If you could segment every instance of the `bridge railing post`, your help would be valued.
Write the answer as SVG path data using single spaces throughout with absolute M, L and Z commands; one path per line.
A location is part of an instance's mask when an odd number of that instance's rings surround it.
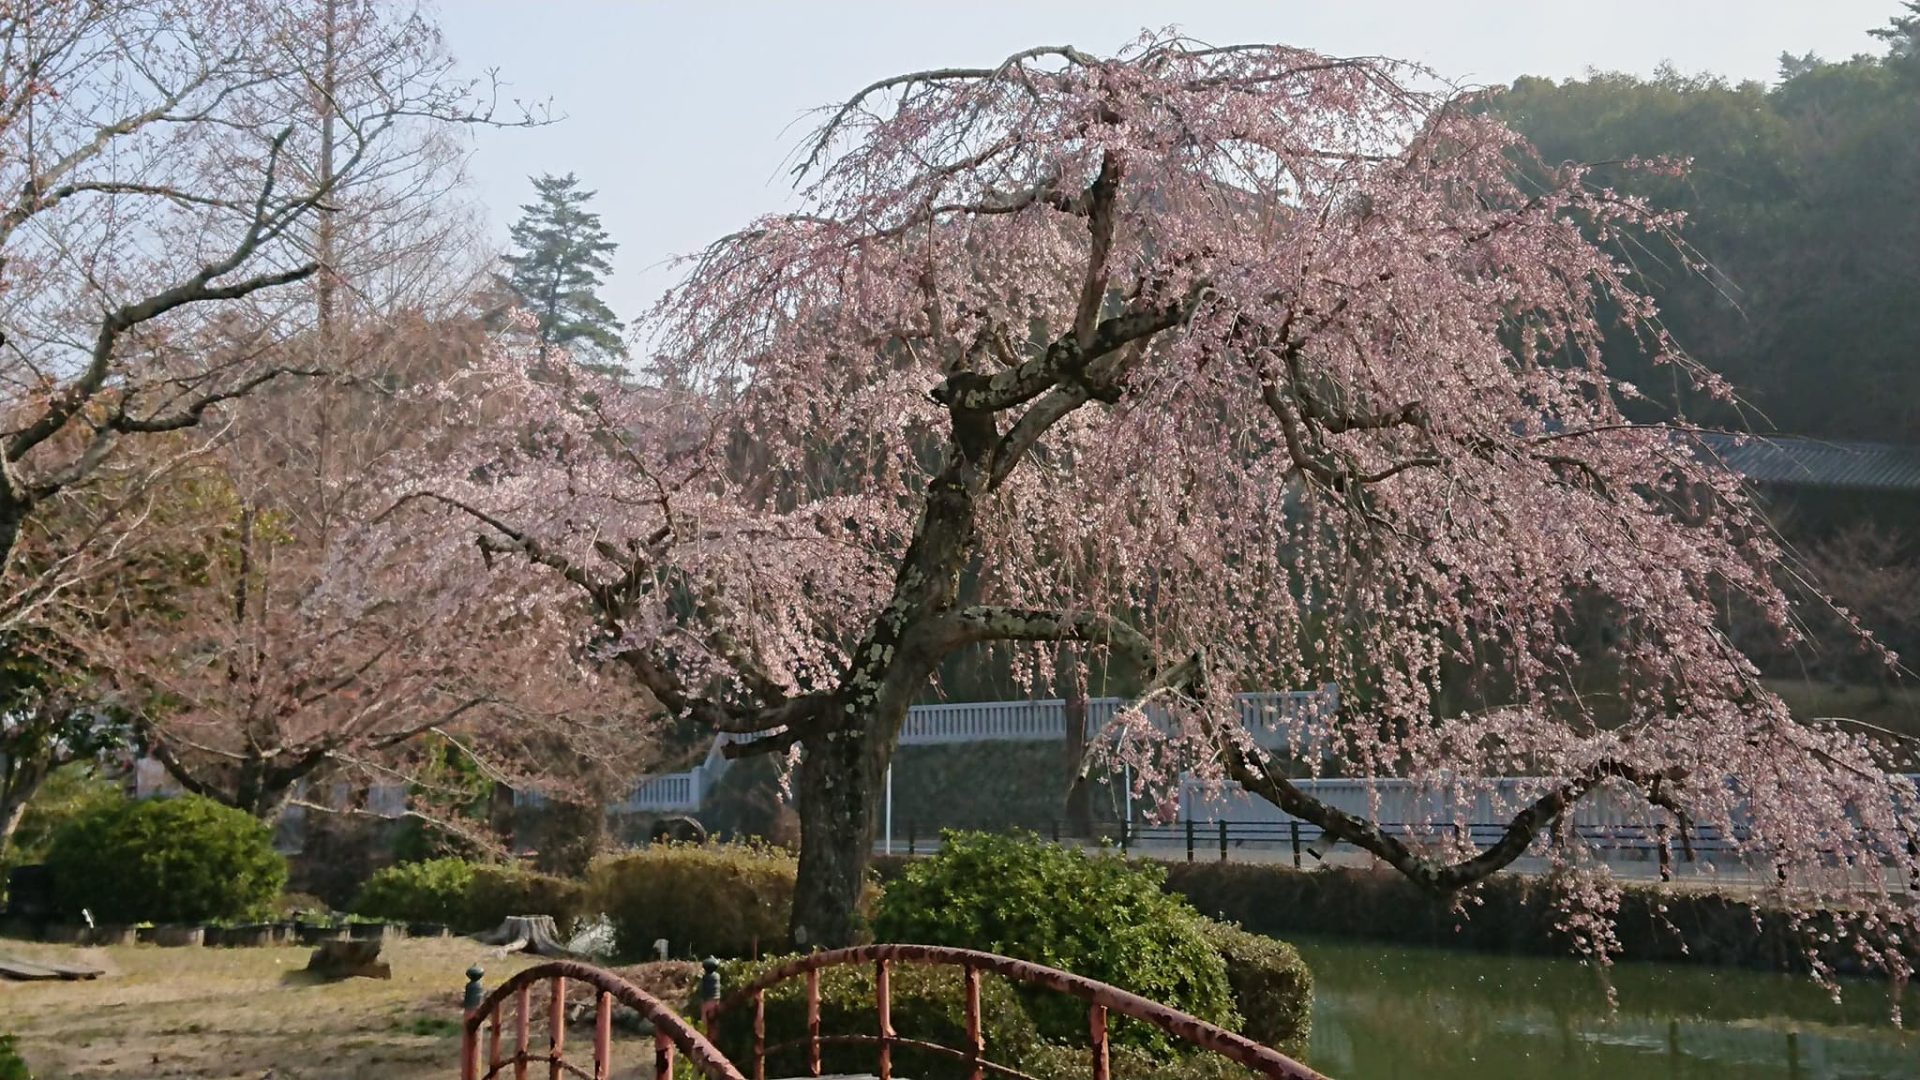
M 516 990 L 516 1042 L 514 1062 L 514 1080 L 525 1080 L 526 1076 L 530 1043 L 530 1026 L 531 1020 L 530 985 L 522 983 Z
M 765 1080 L 766 1041 L 765 1002 L 764 990 L 753 993 L 753 1018 L 754 1080 Z
M 890 963 L 883 958 L 876 961 L 877 1030 L 879 1041 L 878 1080 L 892 1080 L 892 1043 L 894 1035 L 891 1020 Z
M 1184 824 L 1184 828 L 1186 852 L 1186 862 L 1191 863 L 1195 861 L 1195 822 L 1189 817 Z
M 1091 1043 L 1093 1074 L 1093 1080 L 1110 1080 L 1110 1062 L 1108 1042 L 1108 1022 L 1107 1009 L 1104 1005 L 1094 1004 L 1089 1007 L 1089 1031 Z
M 594 1080 L 611 1080 L 611 1023 L 613 1012 L 612 994 L 602 989 L 596 996 L 594 1059 Z M 669 1040 L 668 1047 L 672 1045 Z
M 564 1043 L 566 1031 L 566 977 L 556 976 L 550 980 L 549 1029 L 549 1080 L 561 1080 L 563 1075 Z
M 1292 864 L 1295 869 L 1300 869 L 1302 864 L 1300 830 L 1298 821 L 1289 821 L 1289 833 L 1291 846 Z
M 822 1076 L 820 998 L 820 974 L 818 968 L 809 968 L 806 977 L 806 989 L 808 1053 L 809 1077 Z
M 969 1080 L 984 1080 L 984 1038 L 981 1017 L 980 992 L 980 971 L 969 964 L 963 970 L 966 1034 L 968 1041 Z
M 485 970 L 476 964 L 467 970 L 467 983 L 464 989 L 461 1064 L 461 1080 L 479 1080 L 479 1031 L 474 1019 L 485 996 L 481 983 Z M 497 1033 L 497 1019 L 494 1027 Z
M 1229 839 L 1227 822 L 1223 819 L 1217 822 L 1220 862 L 1227 862 L 1229 858 Z
M 675 1046 L 671 1038 L 664 1031 L 656 1029 L 654 1038 L 655 1046 L 655 1080 L 673 1080 L 675 1053 Z
M 717 1022 L 717 1008 L 722 995 L 718 959 L 709 956 L 703 963 L 703 974 L 699 987 L 704 1035 L 711 1042 L 718 1042 Z

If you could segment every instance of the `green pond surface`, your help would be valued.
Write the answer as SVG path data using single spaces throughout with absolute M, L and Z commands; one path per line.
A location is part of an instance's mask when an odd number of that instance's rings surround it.
M 1570 958 L 1515 957 L 1306 939 L 1295 941 L 1313 969 L 1316 984 L 1312 1033 L 1306 1056 L 1312 1066 L 1338 1080 L 1438 1080 L 1540 1077 L 1567 1080 L 1698 1078 L 1893 1078 L 1920 1080 L 1920 1032 L 1894 1026 L 1887 982 L 1848 981 L 1838 1004 L 1807 978 L 1711 967 L 1618 963 L 1604 973 Z M 1905 1020 L 1920 1026 L 1920 992 L 1903 995 Z M 1608 1007 L 1608 983 L 1617 994 L 1617 1007 Z

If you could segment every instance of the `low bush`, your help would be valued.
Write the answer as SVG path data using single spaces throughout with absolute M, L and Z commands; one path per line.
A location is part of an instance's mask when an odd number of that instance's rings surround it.
M 13 1035 L 0 1034 L 0 1080 L 32 1080 L 32 1074 L 26 1063 L 19 1055 L 15 1047 Z
M 789 951 L 788 926 L 797 871 L 797 859 L 782 850 L 759 844 L 689 845 L 658 844 L 639 851 L 596 861 L 589 874 L 588 891 L 593 909 L 606 914 L 614 929 L 616 953 L 630 958 L 650 954 L 654 940 L 666 939 L 675 955 L 712 955 L 728 958 Z
M 1186 901 L 1163 891 L 1164 871 L 1112 855 L 1094 856 L 1042 842 L 1033 836 L 943 833 L 941 853 L 909 866 L 881 897 L 873 923 L 877 940 L 972 948 L 1032 961 L 1112 984 L 1223 1026 L 1238 1026 L 1225 963 L 1213 943 L 1205 920 Z M 1044 992 L 1022 993 L 1041 1032 L 1051 1039 L 1085 1040 L 1085 1009 L 1078 1001 Z M 1160 1033 L 1138 1023 L 1116 1022 L 1114 1040 L 1150 1051 L 1171 1052 L 1171 1045 Z
M 246 814 L 195 795 L 103 804 L 67 822 L 55 834 L 48 853 L 56 901 L 68 913 L 88 909 L 98 921 L 112 923 L 174 923 L 247 918 L 264 912 L 287 880 L 286 861 L 272 849 L 270 827 Z
M 509 915 L 550 915 L 563 935 L 570 934 L 585 910 L 585 888 L 580 882 L 522 870 L 449 858 L 394 865 L 373 874 L 350 906 L 354 914 L 403 922 L 441 923 L 465 932 L 495 928 Z
M 963 977 L 959 968 L 897 966 L 890 973 L 891 1024 L 898 1036 L 963 1050 L 967 1045 Z M 981 1019 L 987 1059 L 1019 1069 L 1040 1051 L 1040 1037 L 1013 990 L 1003 979 L 984 974 L 981 980 Z M 870 967 L 827 969 L 820 976 L 821 1031 L 826 1034 L 878 1036 L 874 972 Z M 805 976 L 788 980 L 769 990 L 765 1002 L 766 1045 L 771 1047 L 806 1037 Z M 907 1047 L 896 1047 L 893 1056 L 895 1073 L 930 1080 L 945 1080 L 969 1075 L 965 1065 L 950 1058 Z M 725 1017 L 716 1041 L 721 1050 L 745 1072 L 752 1068 L 752 1014 L 748 1008 Z M 872 1045 L 828 1045 L 822 1052 L 824 1074 L 864 1075 L 874 1072 L 876 1049 Z M 732 993 L 793 956 L 757 961 L 732 961 L 721 966 L 723 992 Z M 804 1041 L 799 1046 L 769 1055 L 768 1075 L 799 1075 L 807 1072 Z M 1083 1060 L 1076 1075 L 1086 1074 Z
M 462 859 L 444 858 L 391 866 L 376 872 L 368 879 L 350 906 L 353 913 L 398 921 L 436 923 L 465 928 L 468 893 L 479 865 Z
M 575 879 L 496 866 L 481 866 L 474 871 L 466 896 L 462 922 L 454 925 L 467 930 L 491 929 L 498 926 L 510 915 L 547 915 L 553 917 L 562 938 L 572 935 L 587 910 L 585 884 Z
M 1236 1009 L 1243 1021 L 1239 1032 L 1256 1041 L 1290 1054 L 1304 1050 L 1311 1025 L 1312 973 L 1296 949 L 1288 943 L 1246 931 L 1238 925 L 1208 921 L 1205 934 L 1224 961 Z

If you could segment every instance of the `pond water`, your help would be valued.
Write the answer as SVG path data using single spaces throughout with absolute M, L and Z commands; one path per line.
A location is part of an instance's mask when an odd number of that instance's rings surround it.
M 1337 1080 L 1438 1080 L 1549 1077 L 1555 1080 L 1815 1078 L 1920 1078 L 1920 1033 L 1891 1023 L 1887 983 L 1849 982 L 1839 1004 L 1805 978 L 1717 968 L 1620 963 L 1605 974 L 1618 996 L 1618 1008 L 1610 1011 L 1600 971 L 1571 959 L 1499 956 L 1309 939 L 1296 941 L 1315 974 L 1316 992 L 1308 1061 Z M 1908 1024 L 1920 1025 L 1920 994 L 1909 990 L 1904 1000 Z

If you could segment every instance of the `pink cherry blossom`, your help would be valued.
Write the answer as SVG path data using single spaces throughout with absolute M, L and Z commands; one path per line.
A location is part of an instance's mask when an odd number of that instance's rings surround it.
M 1890 747 L 1846 726 L 1798 724 L 1726 636 L 1728 611 L 1756 612 L 1788 644 L 1807 591 L 1738 480 L 1702 449 L 1687 421 L 1636 423 L 1602 360 L 1602 337 L 1624 334 L 1703 391 L 1731 392 L 1671 341 L 1614 240 L 1686 251 L 1675 218 L 1599 184 L 1584 167 L 1540 163 L 1521 139 L 1421 68 L 1268 46 L 1220 48 L 1153 33 L 1110 60 L 1060 48 L 881 82 L 829 113 L 800 156 L 802 211 L 761 219 L 693 258 L 645 332 L 651 360 L 636 386 L 503 353 L 447 393 L 531 425 L 502 425 L 452 471 L 408 479 L 405 492 L 456 543 L 520 557 L 591 600 L 596 638 L 669 709 L 726 730 L 769 733 L 738 751 L 802 749 L 796 785 L 805 835 L 795 925 L 817 944 L 846 937 L 871 836 L 874 790 L 907 709 L 943 658 L 974 646 L 1027 649 L 1024 671 L 1043 684 L 1065 643 L 1152 705 L 1118 720 L 1143 795 L 1187 772 L 1241 784 L 1439 890 L 1465 889 L 1526 853 L 1560 865 L 1569 931 L 1597 956 L 1611 952 L 1615 886 L 1577 837 L 1550 844 L 1553 824 L 1582 798 L 1614 798 L 1636 821 L 1729 831 L 1780 901 L 1803 911 L 1843 902 L 1859 915 L 1861 955 L 1902 977 L 1917 800 Z M 1332 767 L 1357 777 L 1410 776 L 1469 798 L 1502 776 L 1542 776 L 1538 790 L 1496 808 L 1513 820 L 1506 842 L 1479 850 L 1449 830 L 1402 840 L 1313 800 L 1287 777 Z M 1238 725 L 1234 692 L 1311 686 L 1338 682 L 1344 705 L 1331 728 L 1295 731 L 1291 761 L 1261 751 Z

